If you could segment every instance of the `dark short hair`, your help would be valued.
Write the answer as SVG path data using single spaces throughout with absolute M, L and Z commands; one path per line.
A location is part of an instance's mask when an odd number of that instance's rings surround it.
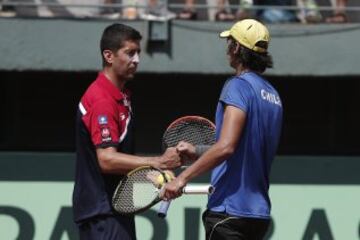
M 238 52 L 236 56 L 238 60 L 243 66 L 248 68 L 253 71 L 257 72 L 262 73 L 267 69 L 265 68 L 271 68 L 273 67 L 273 63 L 272 56 L 267 52 L 263 53 L 259 53 L 245 47 L 240 44 L 240 51 Z M 229 51 L 234 48 L 235 48 L 236 44 L 237 41 L 231 37 L 229 37 L 230 42 L 228 50 Z
M 106 62 L 102 54 L 104 50 L 112 50 L 110 51 L 115 52 L 118 50 L 123 47 L 125 41 L 140 41 L 142 38 L 141 34 L 135 29 L 129 26 L 123 24 L 117 23 L 110 25 L 104 29 L 103 33 L 101 38 L 100 45 L 101 54 L 103 62 L 103 67 L 106 63 Z

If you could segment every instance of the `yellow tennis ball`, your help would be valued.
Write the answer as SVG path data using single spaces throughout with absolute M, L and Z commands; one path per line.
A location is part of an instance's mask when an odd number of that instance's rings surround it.
M 172 181 L 174 179 L 172 175 L 171 175 L 167 172 L 165 172 L 165 176 L 168 182 Z
M 157 183 L 160 187 L 166 183 L 164 178 L 163 174 L 159 174 L 156 180 Z M 167 180 L 168 183 L 170 181 L 174 178 L 171 175 L 165 172 L 165 177 Z
M 161 187 L 165 182 L 165 180 L 162 174 L 159 174 L 156 180 L 157 184 Z

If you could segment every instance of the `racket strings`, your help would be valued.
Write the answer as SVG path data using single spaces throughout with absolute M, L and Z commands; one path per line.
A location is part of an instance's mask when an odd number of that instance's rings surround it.
M 187 120 L 174 125 L 168 129 L 165 133 L 163 137 L 164 143 L 164 147 L 173 147 L 177 145 L 181 141 L 185 141 L 190 143 L 194 145 L 211 145 L 215 143 L 215 135 L 214 126 L 205 121 L 198 121 L 200 120 L 192 121 Z
M 113 206 L 117 211 L 121 213 L 128 214 L 138 212 L 144 209 L 158 199 L 159 193 L 158 185 L 156 181 L 157 177 L 161 174 L 159 171 L 151 169 L 147 169 L 135 172 L 126 178 L 119 186 L 116 190 L 113 199 Z

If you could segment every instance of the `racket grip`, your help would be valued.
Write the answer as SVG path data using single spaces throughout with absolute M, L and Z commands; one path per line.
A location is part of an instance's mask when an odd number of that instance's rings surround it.
M 159 209 L 157 215 L 159 216 L 157 217 L 164 218 L 165 218 L 167 214 L 168 209 L 170 205 L 171 201 L 167 201 L 163 200 L 164 201 L 161 201 Z
M 215 189 L 212 185 L 188 185 L 183 188 L 182 191 L 185 194 L 209 194 L 209 195 L 213 193 Z

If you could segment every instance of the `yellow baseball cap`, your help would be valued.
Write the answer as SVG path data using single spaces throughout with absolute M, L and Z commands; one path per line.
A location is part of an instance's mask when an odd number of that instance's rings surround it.
M 228 30 L 221 32 L 220 35 L 221 38 L 226 38 L 232 36 L 236 40 L 242 45 L 256 52 L 263 53 L 267 52 L 267 47 L 265 48 L 261 45 L 257 45 L 257 43 L 262 42 L 267 42 L 266 46 L 268 46 L 270 39 L 270 35 L 268 30 L 266 26 L 259 22 L 253 19 L 244 19 L 236 23 Z

